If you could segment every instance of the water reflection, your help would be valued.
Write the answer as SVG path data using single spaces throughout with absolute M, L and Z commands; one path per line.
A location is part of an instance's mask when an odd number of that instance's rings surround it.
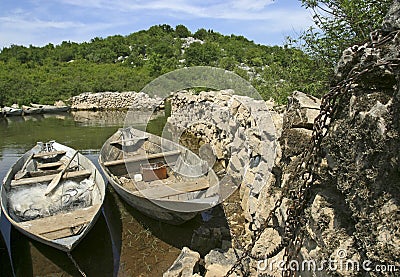
M 10 235 L 11 224 L 6 220 L 2 217 L 0 221 L 0 232 L 1 230 L 0 237 L 0 276 L 14 276 L 14 271 L 12 267 L 11 258 L 11 254 L 10 239 L 9 235 Z
M 190 246 L 194 230 L 205 224 L 200 216 L 180 226 L 171 226 L 146 217 L 122 201 L 114 191 L 108 186 L 102 215 L 98 220 L 93 228 L 73 251 L 73 256 L 87 276 L 161 276 L 169 267 L 180 253 L 180 249 L 184 246 Z M 124 124 L 124 112 L 74 112 L 55 115 L 0 118 L 0 180 L 4 177 L 10 166 L 24 153 L 39 141 L 47 141 L 52 139 L 69 146 L 78 149 L 98 166 L 97 161 L 99 150 L 106 139 Z M 12 228 L 11 233 L 11 240 L 12 260 L 17 276 L 80 276 L 78 272 L 65 253 L 31 240 Z M 166 116 L 161 112 L 155 115 L 146 127 L 139 112 L 137 116 L 136 128 L 145 129 L 151 133 L 160 134 L 166 121 Z M 1 243 L 0 250 L 1 276 L 12 276 L 12 272 L 8 257 L 7 247 Z M 219 216 L 212 218 L 207 224 L 227 226 L 223 212 Z M 218 206 L 215 211 L 222 210 Z
M 11 231 L 12 251 L 12 258 L 16 271 L 16 276 L 79 276 L 80 274 L 65 253 L 56 249 L 30 239 L 29 239 L 13 228 Z M 74 258 L 85 273 L 89 276 L 113 276 L 113 261 L 110 238 L 108 236 L 107 226 L 103 217 L 100 216 L 93 229 L 87 234 L 85 238 L 72 252 Z

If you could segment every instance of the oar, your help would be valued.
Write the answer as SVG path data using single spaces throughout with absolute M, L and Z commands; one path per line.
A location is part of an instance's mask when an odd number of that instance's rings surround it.
M 77 155 L 78 151 L 75 151 L 75 152 L 71 158 L 68 161 L 65 167 L 61 172 L 56 175 L 47 187 L 45 193 L 46 196 L 58 185 L 62 177 L 68 168 L 70 164 L 76 155 Z
M 32 153 L 25 162 L 21 170 L 15 174 L 14 179 L 17 180 L 18 180 L 24 177 L 27 173 L 26 169 L 27 167 L 27 166 L 32 159 L 34 155 L 34 153 Z

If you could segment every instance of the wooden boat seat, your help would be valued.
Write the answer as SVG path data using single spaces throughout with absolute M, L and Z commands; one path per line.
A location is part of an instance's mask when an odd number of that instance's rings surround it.
M 94 216 L 100 207 L 100 203 L 92 206 L 85 208 L 67 212 L 46 217 L 18 223 L 17 224 L 22 228 L 29 232 L 45 237 L 49 239 L 57 239 L 66 237 L 77 234 L 80 231 L 89 223 L 91 222 Z
M 104 162 L 104 166 L 108 166 L 106 167 L 120 165 L 126 163 L 131 163 L 154 159 L 171 156 L 180 155 L 181 151 L 179 150 L 174 150 L 170 151 L 152 154 L 140 156 L 136 156 L 129 158 L 117 160 L 112 161 Z
M 202 190 L 209 188 L 209 183 L 205 180 L 201 180 L 179 182 L 168 184 L 162 184 L 155 186 L 153 186 L 147 189 L 131 192 L 134 194 L 141 197 L 144 196 L 150 198 L 156 199 L 168 197 L 190 192 Z
M 15 187 L 16 186 L 32 184 L 52 181 L 57 175 L 58 174 L 53 174 L 49 175 L 41 176 L 36 177 L 24 178 L 17 180 L 12 180 L 11 183 L 11 187 Z M 65 172 L 65 173 L 62 177 L 62 179 L 66 179 L 83 178 L 89 177 L 91 175 L 91 171 L 87 170 L 81 170 L 79 171 Z
M 57 162 L 53 162 L 40 164 L 36 167 L 39 169 L 46 170 L 44 169 L 59 167 L 64 164 L 63 162 L 59 161 Z
M 33 158 L 43 158 L 49 156 L 62 155 L 66 154 L 66 151 L 52 151 L 50 152 L 40 152 L 33 155 Z

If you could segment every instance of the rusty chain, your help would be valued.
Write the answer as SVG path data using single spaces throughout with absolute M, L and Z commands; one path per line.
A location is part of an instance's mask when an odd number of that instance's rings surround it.
M 301 227 L 304 225 L 301 219 L 307 204 L 310 198 L 311 188 L 314 184 L 316 176 L 316 171 L 323 156 L 321 145 L 324 138 L 327 134 L 329 128 L 334 120 L 334 116 L 340 99 L 344 95 L 351 89 L 353 84 L 362 76 L 374 69 L 380 67 L 386 67 L 391 70 L 393 66 L 399 66 L 399 63 L 391 63 L 391 61 L 377 61 L 365 65 L 364 68 L 356 70 L 354 68 L 350 70 L 346 77 L 328 92 L 321 100 L 320 113 L 315 119 L 313 129 L 310 146 L 303 152 L 295 169 L 291 182 L 287 182 L 280 195 L 261 227 L 255 232 L 251 242 L 245 248 L 242 255 L 238 257 L 236 262 L 224 276 L 230 276 L 237 269 L 242 266 L 243 261 L 247 256 L 256 260 L 268 259 L 274 257 L 284 249 L 284 269 L 281 276 L 288 277 L 297 275 L 289 266 L 290 261 L 296 259 L 301 248 L 304 237 L 304 233 Z M 284 232 L 281 242 L 271 251 L 263 255 L 256 255 L 252 254 L 252 250 L 266 228 L 275 228 L 280 227 L 269 224 L 273 218 L 277 209 L 281 207 L 284 198 L 287 198 L 290 203 L 286 213 L 287 217 L 284 223 Z M 383 36 L 382 30 L 378 30 L 371 33 L 371 40 L 365 47 L 376 48 L 383 45 L 388 42 L 392 41 L 394 37 L 399 35 L 400 31 L 395 31 Z M 354 47 L 355 52 L 364 50 L 364 48 Z M 293 186 L 300 181 L 302 183 L 297 187 Z M 300 176 L 300 178 L 294 180 L 292 179 Z

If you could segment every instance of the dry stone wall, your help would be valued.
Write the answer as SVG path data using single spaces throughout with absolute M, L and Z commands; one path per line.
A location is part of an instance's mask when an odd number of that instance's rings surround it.
M 71 108 L 74 110 L 112 110 L 135 109 L 139 110 L 144 109 L 154 109 L 158 107 L 163 108 L 163 99 L 156 97 L 151 97 L 147 94 L 143 92 L 129 92 L 114 92 L 84 93 L 73 97 L 69 100 L 71 104 Z
M 219 91 L 217 92 L 202 92 L 197 95 L 186 92 L 176 93 L 171 100 L 172 113 L 168 121 L 170 132 L 179 137 L 185 131 L 190 133 L 199 138 L 203 146 L 208 144 L 211 149 L 210 155 L 214 155 L 214 159 L 223 164 L 226 175 L 225 179 L 227 183 L 233 184 L 234 188 L 241 186 L 242 194 L 248 195 L 242 203 L 245 211 L 245 215 L 250 221 L 255 212 L 255 198 L 260 192 L 268 177 L 274 162 L 276 147 L 276 131 L 272 117 L 277 115 L 272 115 L 268 112 L 268 108 L 263 100 L 256 100 L 243 96 L 234 95 L 232 91 Z M 224 181 L 221 181 L 221 191 L 225 199 L 232 190 L 224 190 Z M 200 147 L 200 156 L 202 156 Z

